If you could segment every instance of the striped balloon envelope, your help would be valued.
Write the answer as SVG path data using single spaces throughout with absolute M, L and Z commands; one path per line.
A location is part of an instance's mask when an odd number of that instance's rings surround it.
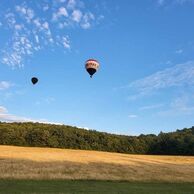
M 98 61 L 94 59 L 88 59 L 85 64 L 85 67 L 91 78 L 92 78 L 93 75 L 98 71 L 99 67 L 100 66 Z

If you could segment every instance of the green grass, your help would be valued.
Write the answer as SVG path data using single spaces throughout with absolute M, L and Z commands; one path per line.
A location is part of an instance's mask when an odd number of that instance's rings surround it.
M 99 181 L 86 181 L 56 180 L 0 180 L 0 194 L 194 194 L 194 183 L 142 183 L 133 182 Z

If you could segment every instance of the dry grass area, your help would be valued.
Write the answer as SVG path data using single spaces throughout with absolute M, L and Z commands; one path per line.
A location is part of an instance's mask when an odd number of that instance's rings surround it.
M 177 182 L 194 182 L 194 157 L 170 156 L 159 156 L 135 155 L 112 153 L 93 151 L 74 150 L 66 149 L 40 148 L 8 146 L 7 146 L 0 146 L 0 178 L 29 179 L 86 179 L 109 180 L 147 181 L 154 181 Z

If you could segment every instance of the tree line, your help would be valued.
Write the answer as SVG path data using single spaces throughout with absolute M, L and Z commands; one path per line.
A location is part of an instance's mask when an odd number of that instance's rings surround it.
M 185 128 L 181 130 L 176 130 L 175 132 L 165 133 L 161 132 L 157 135 L 152 134 L 135 136 L 118 135 L 95 131 L 96 130 L 88 130 L 82 129 L 75 127 L 63 125 L 57 125 L 37 123 L 8 123 L 0 122 L 0 144 L 3 145 L 31 146 L 36 147 L 66 148 L 76 149 L 91 150 L 105 151 L 112 152 L 124 153 L 139 154 L 148 154 L 171 155 L 194 155 L 194 127 L 189 128 Z

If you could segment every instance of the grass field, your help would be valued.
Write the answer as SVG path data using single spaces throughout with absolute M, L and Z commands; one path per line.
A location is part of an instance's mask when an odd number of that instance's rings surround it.
M 159 182 L 157 181 L 168 182 L 190 182 L 194 183 L 194 157 L 168 156 L 159 156 L 135 155 L 112 153 L 92 151 L 73 150 L 63 149 L 41 148 L 18 147 L 14 146 L 0 146 L 0 179 L 4 178 L 19 179 L 71 179 L 76 180 L 74 179 L 108 180 L 117 180 Z
M 0 146 L 0 194 L 54 194 L 77 194 L 81 193 L 86 194 L 90 193 L 99 194 L 126 194 L 124 193 L 135 194 L 194 194 L 194 157 L 170 156 L 159 156 L 135 155 L 112 153 L 92 151 L 75 150 L 65 149 L 37 148 L 10 146 Z
M 46 180 L 0 180 L 0 194 L 194 194 L 194 184 L 190 183 L 147 183 L 124 182 L 90 181 L 85 181 L 51 180 L 50 181 Z

